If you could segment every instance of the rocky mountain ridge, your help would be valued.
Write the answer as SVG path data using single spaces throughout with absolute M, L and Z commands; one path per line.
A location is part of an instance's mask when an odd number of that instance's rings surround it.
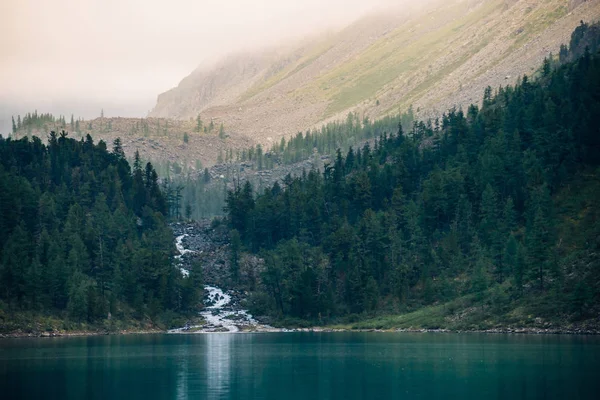
M 292 50 L 273 50 L 232 56 L 211 68 L 200 68 L 183 80 L 179 86 L 159 96 L 157 104 L 149 116 L 188 119 L 201 114 L 203 119 L 223 123 L 232 135 L 249 138 L 266 146 L 278 139 L 332 120 L 341 119 L 351 110 L 374 119 L 413 106 L 421 118 L 435 116 L 453 106 L 463 106 L 478 102 L 485 87 L 512 84 L 522 75 L 531 73 L 550 52 L 555 54 L 581 20 L 588 22 L 600 19 L 600 1 L 558 0 L 537 1 L 515 0 L 454 0 L 445 2 L 432 0 L 426 6 L 402 12 L 368 16 L 333 34 L 305 41 Z

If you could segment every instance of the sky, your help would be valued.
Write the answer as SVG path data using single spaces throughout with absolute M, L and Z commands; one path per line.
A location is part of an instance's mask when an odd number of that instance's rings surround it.
M 363 15 L 395 1 L 390 0 L 99 0 L 1 0 L 0 8 L 0 125 L 4 128 L 11 115 L 34 110 L 88 118 L 99 116 L 101 108 L 109 116 L 145 116 L 154 105 L 158 94 L 174 87 L 200 64 L 214 61 L 228 53 L 273 45 L 295 38 L 309 35 L 325 29 L 338 29 Z

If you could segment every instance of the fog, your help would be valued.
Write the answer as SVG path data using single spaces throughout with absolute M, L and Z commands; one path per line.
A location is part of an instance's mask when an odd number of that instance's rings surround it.
M 23 113 L 36 108 L 40 111 L 87 117 L 98 116 L 102 107 L 108 116 L 143 116 L 152 108 L 158 94 L 176 85 L 199 64 L 213 61 L 230 52 L 272 45 L 327 29 L 337 29 L 365 14 L 397 2 L 389 0 L 174 0 L 166 1 L 132 0 L 3 0 L 0 9 L 0 115 L 4 129 L 12 113 Z

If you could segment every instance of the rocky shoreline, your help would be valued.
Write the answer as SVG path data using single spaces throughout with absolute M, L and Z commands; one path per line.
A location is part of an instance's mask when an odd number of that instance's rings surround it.
M 348 332 L 381 333 L 433 333 L 456 334 L 493 334 L 516 335 L 559 335 L 592 336 L 600 335 L 600 330 L 562 329 L 524 328 L 497 328 L 485 330 L 463 330 L 441 329 L 347 329 L 322 327 L 300 328 L 271 328 L 269 329 L 248 330 L 242 329 L 236 332 L 218 331 L 208 332 L 192 330 L 177 332 L 181 334 L 203 334 L 226 333 L 238 333 L 242 334 L 249 333 L 339 333 Z M 5 338 L 45 338 L 74 337 L 118 335 L 169 334 L 168 330 L 155 329 L 156 330 L 125 330 L 116 332 L 102 331 L 74 331 L 33 333 L 19 332 L 4 334 L 0 334 L 0 339 Z
M 317 327 L 313 328 L 302 328 L 285 331 L 302 332 L 376 332 L 399 333 L 445 333 L 454 334 L 473 333 L 496 334 L 515 334 L 538 335 L 600 335 L 600 330 L 583 330 L 561 329 L 526 328 L 497 328 L 485 330 L 465 330 L 443 329 L 405 329 L 401 328 L 395 329 L 350 329 L 324 328 Z
M 151 329 L 137 330 L 133 329 L 131 330 L 123 330 L 114 332 L 108 331 L 99 331 L 95 330 L 91 331 L 63 331 L 41 332 L 25 332 L 19 331 L 10 333 L 0 334 L 0 339 L 7 338 L 48 338 L 71 337 L 100 336 L 106 336 L 110 335 L 113 336 L 147 334 L 158 334 L 166 332 L 160 329 Z

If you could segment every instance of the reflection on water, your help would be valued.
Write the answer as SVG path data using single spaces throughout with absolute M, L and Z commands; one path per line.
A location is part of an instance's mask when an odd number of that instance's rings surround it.
M 0 340 L 0 399 L 76 399 L 87 398 L 110 399 L 271 399 L 275 400 L 396 398 L 409 399 L 462 399 L 466 398 L 509 399 L 596 399 L 600 389 L 597 373 L 600 367 L 600 338 L 596 337 L 424 334 L 344 333 L 334 334 L 275 333 L 259 334 L 150 335 L 146 336 L 27 340 Z
M 177 374 L 176 399 L 179 400 L 184 400 L 188 399 L 188 388 L 189 360 L 185 353 L 186 353 L 185 348 L 180 348 L 179 355 L 178 370 Z
M 206 334 L 206 358 L 207 388 L 208 399 L 215 399 L 219 398 L 229 390 L 231 352 L 231 342 L 234 335 L 226 334 Z
M 203 394 L 202 398 L 209 399 L 218 399 L 225 398 L 230 389 L 231 364 L 231 356 L 233 335 L 225 334 L 205 334 L 201 335 L 187 335 L 182 339 L 187 339 L 185 344 L 177 346 L 176 374 L 177 378 L 176 391 L 176 400 L 183 400 L 197 398 L 193 393 L 200 387 Z

